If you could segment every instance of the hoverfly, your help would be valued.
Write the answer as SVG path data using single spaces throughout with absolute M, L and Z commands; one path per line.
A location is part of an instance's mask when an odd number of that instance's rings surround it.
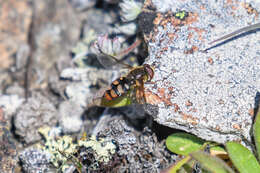
M 98 59 L 103 66 L 111 68 L 111 66 L 118 65 L 123 66 L 121 67 L 126 68 L 130 71 L 126 75 L 118 78 L 111 83 L 110 87 L 106 90 L 101 97 L 94 98 L 93 101 L 94 105 L 105 107 L 119 107 L 128 105 L 132 103 L 136 103 L 143 104 L 146 102 L 144 91 L 144 83 L 151 81 L 154 75 L 154 71 L 152 67 L 148 64 L 144 64 L 141 66 L 133 67 L 130 65 L 122 62 L 114 56 L 103 52 L 97 43 L 96 46 L 102 56 L 98 56 Z

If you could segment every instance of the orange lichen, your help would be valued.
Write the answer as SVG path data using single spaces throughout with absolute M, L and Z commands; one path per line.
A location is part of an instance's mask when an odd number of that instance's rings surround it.
M 151 6 L 152 8 L 153 6 L 153 4 L 151 0 L 145 0 L 143 5 L 143 9 L 141 10 L 147 10 L 151 11 L 149 10 Z
M 254 115 L 254 109 L 249 109 L 249 115 L 253 117 Z
M 258 16 L 258 13 L 256 9 L 252 7 L 252 5 L 251 4 L 242 2 L 241 5 L 246 9 L 248 14 L 255 14 L 255 18 L 259 17 Z
M 169 23 L 174 26 L 177 29 L 176 27 L 179 26 L 191 24 L 197 21 L 198 21 L 198 14 L 196 13 L 189 12 L 187 16 L 187 17 L 184 18 L 184 20 L 180 19 L 173 15 L 175 14 L 170 11 L 164 14 L 160 13 L 157 13 L 157 17 L 154 19 L 153 24 L 155 25 L 159 25 L 164 27 L 165 30 L 168 23 L 169 25 Z
M 158 88 L 158 90 L 157 90 L 160 97 L 164 97 L 165 93 L 165 88 Z
M 230 8 L 234 11 L 238 9 L 239 7 L 239 2 L 236 0 L 227 0 L 225 6 L 225 8 L 229 7 Z M 234 16 L 235 16 L 235 13 L 233 12 L 230 13 Z
M 172 39 L 177 35 L 173 33 L 168 33 L 167 35 L 170 40 L 174 40 Z
M 200 8 L 201 10 L 205 10 L 207 8 L 205 6 L 201 5 Z
M 150 104 L 156 105 L 160 103 L 163 103 L 168 106 L 172 106 L 174 104 L 171 101 L 171 94 L 166 94 L 165 92 L 165 88 L 158 88 L 157 90 L 157 94 L 153 93 L 150 90 L 146 89 L 145 90 L 145 94 L 146 102 Z
M 157 17 L 154 19 L 153 24 L 155 25 L 159 25 L 160 23 L 163 19 L 163 15 L 161 13 L 157 13 Z
M 170 86 L 172 87 L 168 87 L 169 92 L 173 92 L 174 88 L 175 87 Z
M 174 112 L 178 112 L 180 109 L 180 107 L 175 103 L 173 104 L 174 108 Z
M 182 24 L 182 21 L 180 19 L 176 19 L 173 15 L 170 20 L 171 24 L 174 26 L 178 26 Z
M 189 100 L 188 100 L 185 105 L 188 107 L 193 105 L 193 103 Z
M 204 29 L 199 28 L 195 27 L 189 27 L 188 30 L 194 30 L 196 34 L 197 32 L 198 36 L 198 39 L 202 41 L 203 40 L 203 36 L 202 38 L 204 32 L 206 32 L 206 30 Z
M 213 60 L 210 56 L 208 59 L 209 64 L 212 65 L 213 64 Z
M 187 121 L 187 122 L 192 124 L 193 125 L 197 125 L 198 123 L 198 118 L 196 118 L 191 115 L 183 113 L 181 113 L 183 119 Z
M 198 51 L 199 48 L 196 46 L 192 46 L 192 48 L 184 51 L 184 54 L 192 54 L 197 51 Z
M 146 101 L 146 103 L 154 105 L 157 105 L 162 102 L 161 98 L 156 94 L 152 93 L 150 90 L 146 89 L 145 89 L 144 93 Z
M 234 124 L 232 127 L 238 130 L 242 129 L 240 128 L 242 127 L 238 124 Z
M 189 33 L 188 36 L 188 40 L 191 40 L 194 34 L 193 33 Z
M 188 25 L 198 21 L 198 13 L 193 13 L 189 12 L 188 16 L 185 21 L 185 25 Z
M 163 52 L 168 50 L 168 47 L 164 47 L 160 50 Z
M 232 4 L 233 2 L 233 0 L 227 0 L 226 3 L 228 4 Z

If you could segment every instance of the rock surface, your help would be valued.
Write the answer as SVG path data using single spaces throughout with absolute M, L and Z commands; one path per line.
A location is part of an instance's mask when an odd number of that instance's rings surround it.
M 11 119 L 11 117 L 22 104 L 24 101 L 24 99 L 19 97 L 16 95 L 1 95 L 0 98 L 0 106 L 3 110 L 5 113 L 5 118 L 9 120 Z
M 8 68 L 13 64 L 14 60 L 13 56 L 20 48 L 27 44 L 27 34 L 30 28 L 30 27 L 32 12 L 31 8 L 29 3 L 25 1 L 12 0 L 10 1 L 4 1 L 0 2 L 1 13 L 0 14 L 0 20 L 2 21 L 0 25 L 0 43 L 1 59 L 2 63 L 0 65 L 0 69 L 4 69 Z
M 58 121 L 59 119 L 59 124 L 65 133 L 74 133 L 78 132 L 82 129 L 83 123 L 82 125 L 83 121 L 81 119 L 81 115 L 83 114 L 84 110 L 81 106 L 71 101 L 64 101 L 66 102 L 62 102 L 59 106 L 59 116 Z
M 10 131 L 10 126 L 4 117 L 4 111 L 1 107 L 0 110 L 0 161 L 0 172 L 8 173 L 12 173 L 16 170 L 18 170 L 17 161 L 17 153 L 16 144 L 12 136 L 12 134 Z
M 97 137 L 106 137 L 107 140 L 112 139 L 118 147 L 117 152 L 118 156 L 124 159 L 120 163 L 117 169 L 114 170 L 114 172 L 159 172 L 166 167 L 163 167 L 175 161 L 177 158 L 175 154 L 171 154 L 166 150 L 165 145 L 163 141 L 159 142 L 154 134 L 149 128 L 145 128 L 141 133 L 136 130 L 132 125 L 127 124 L 124 118 L 118 111 L 113 110 L 105 111 L 102 117 L 94 130 L 94 134 L 97 134 Z M 126 168 L 122 163 L 126 162 L 128 166 Z
M 28 172 L 51 172 L 50 168 L 49 170 L 50 164 L 50 154 L 44 152 L 40 150 L 34 149 L 26 149 L 19 155 L 19 159 L 23 167 L 23 171 Z M 54 172 L 56 171 L 51 171 Z
M 250 32 L 223 43 L 211 48 L 206 52 L 201 51 L 210 47 L 207 43 L 233 31 L 251 24 L 259 22 L 259 14 L 260 6 L 259 2 L 254 1 L 250 1 L 251 8 L 255 10 L 248 11 L 247 4 L 241 1 L 184 1 L 180 0 L 174 1 L 163 1 L 153 0 L 152 3 L 156 8 L 156 17 L 153 21 L 154 26 L 153 30 L 147 38 L 150 56 L 147 62 L 155 66 L 155 75 L 153 80 L 154 84 L 147 85 L 147 93 L 155 96 L 158 106 L 158 114 L 153 115 L 156 121 L 160 124 L 192 133 L 204 139 L 223 143 L 229 140 L 243 140 L 243 142 L 252 141 L 249 134 L 253 119 L 255 106 L 259 102 L 260 80 L 260 32 Z M 182 19 L 179 14 L 184 14 Z
M 69 159 L 70 168 L 67 172 L 77 171 L 72 156 L 86 162 L 86 170 L 89 165 L 96 165 L 93 170 L 103 172 L 159 172 L 181 158 L 166 149 L 164 139 L 176 129 L 182 129 L 205 139 L 223 143 L 228 140 L 251 141 L 249 133 L 254 117 L 254 107 L 259 103 L 260 77 L 260 49 L 259 30 L 240 35 L 235 38 L 210 47 L 208 43 L 237 29 L 259 22 L 260 2 L 251 0 L 196 1 L 188 0 L 146 0 L 141 14 L 137 17 L 141 8 L 141 2 L 137 7 L 134 1 L 102 0 L 98 1 L 82 0 L 41 0 L 37 1 L 27 0 L 10 0 L 0 2 L 0 52 L 1 56 L 0 73 L 0 172 L 25 172 L 57 172 L 62 161 Z M 100 38 L 115 40 L 110 44 L 115 49 L 122 48 L 122 56 L 142 33 L 148 45 L 149 50 L 143 44 L 126 56 L 121 57 L 125 63 L 141 65 L 149 51 L 149 56 L 145 63 L 155 66 L 155 76 L 151 83 L 145 86 L 148 103 L 154 104 L 136 105 L 113 109 L 94 107 L 88 107 L 93 97 L 102 96 L 113 80 L 121 76 L 121 68 L 116 66 L 113 70 L 101 67 L 93 48 L 93 42 Z M 113 146 L 117 147 L 116 153 L 105 154 L 109 160 L 105 164 L 99 157 L 104 148 L 97 150 L 100 146 Z M 93 145 L 92 149 L 86 145 L 79 149 L 71 150 L 78 139 L 89 140 Z M 32 147 L 40 143 L 44 144 L 41 148 L 52 152 L 48 154 Z M 56 154 L 60 156 L 67 152 L 67 157 L 58 158 Z M 40 126 L 43 135 L 42 139 L 38 132 Z M 113 55 L 121 52 L 113 51 Z M 45 140 L 52 136 L 53 140 Z M 104 48 L 110 46 L 103 44 Z M 121 44 L 116 44 L 117 39 Z M 153 118 L 159 123 L 153 122 Z
M 32 50 L 31 50 L 28 62 L 27 77 L 28 89 L 34 89 L 39 88 L 43 89 L 47 87 L 48 78 L 52 78 L 55 73 L 52 72 L 52 69 L 59 71 L 66 67 L 70 66 L 71 64 L 69 53 L 72 46 L 79 37 L 80 29 L 80 21 L 70 5 L 69 2 L 61 0 L 53 1 L 52 0 L 32 2 L 34 11 L 31 32 L 29 36 L 30 38 L 29 42 Z M 56 64 L 56 67 L 53 66 Z
M 36 142 L 36 141 L 41 139 L 40 135 L 37 130 L 41 127 L 46 126 L 54 126 L 57 122 L 57 115 L 58 115 L 57 111 L 52 103 L 45 97 L 38 93 L 34 93 L 32 97 L 27 100 L 29 101 L 22 106 L 21 106 L 14 118 L 15 133 L 21 137 L 22 141 L 28 144 Z
M 73 81 L 73 82 L 69 84 L 66 88 L 65 92 L 67 97 L 72 101 L 84 107 L 86 106 L 88 102 L 90 103 L 96 93 L 95 92 L 91 92 L 91 86 L 97 86 L 101 87 L 107 85 L 108 85 L 107 80 L 112 79 L 116 77 L 118 73 L 117 71 L 113 71 L 101 69 L 98 69 L 90 67 L 85 67 L 87 68 L 68 68 L 62 71 L 61 76 L 61 78 Z M 102 95 L 102 90 L 101 93 Z
M 28 56 L 27 54 L 29 50 L 28 39 L 28 34 L 30 30 L 30 26 L 32 19 L 32 10 L 31 6 L 29 2 L 24 0 L 20 1 L 21 0 L 12 0 L 10 1 L 0 1 L 0 21 L 1 19 L 0 28 L 0 49 L 1 55 L 0 60 L 1 58 L 0 71 L 1 75 L 0 80 L 0 93 L 3 93 L 3 90 L 14 81 L 12 77 L 10 68 L 16 64 L 14 63 L 18 63 L 15 58 L 19 55 L 19 59 L 23 59 L 23 60 L 27 61 Z M 17 77 L 15 80 L 17 81 Z

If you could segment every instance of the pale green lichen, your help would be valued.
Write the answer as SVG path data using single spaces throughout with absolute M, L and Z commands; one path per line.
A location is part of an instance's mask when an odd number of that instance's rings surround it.
M 116 147 L 114 143 L 110 140 L 109 141 L 103 138 L 97 140 L 95 136 L 91 136 L 90 138 L 83 138 L 73 143 L 73 138 L 69 136 L 65 135 L 66 136 L 58 136 L 59 134 L 51 132 L 54 131 L 49 127 L 42 127 L 44 128 L 39 128 L 39 133 L 44 137 L 45 141 L 44 145 L 38 145 L 38 147 L 42 150 L 51 154 L 50 162 L 56 167 L 63 171 L 68 168 L 73 164 L 74 165 L 78 165 L 78 163 L 73 163 L 73 160 L 77 159 L 76 160 L 76 162 L 78 162 L 77 158 L 73 155 L 77 152 L 77 148 L 81 146 L 83 146 L 87 148 L 91 148 L 94 152 L 95 160 L 96 160 L 94 164 L 99 162 L 106 163 L 112 158 L 112 156 L 116 151 Z
M 42 134 L 44 137 L 46 141 L 44 145 L 38 145 L 39 148 L 51 154 L 51 158 L 50 160 L 52 164 L 56 167 L 60 167 L 60 162 L 63 168 L 60 168 L 63 169 L 66 167 L 68 167 L 70 166 L 66 164 L 71 155 L 75 152 L 77 144 L 73 144 L 73 139 L 69 136 L 64 136 L 55 138 L 54 136 L 50 135 L 51 129 L 50 127 L 43 127 L 38 130 L 40 134 Z
M 97 140 L 95 136 L 91 136 L 88 140 L 79 140 L 78 144 L 79 146 L 83 146 L 87 148 L 89 147 L 93 149 L 95 151 L 96 155 L 96 160 L 99 162 L 105 162 L 105 163 L 109 161 L 114 153 L 116 152 L 116 147 L 114 143 L 111 142 L 113 141 L 106 141 L 106 140 L 102 138 L 98 140 Z

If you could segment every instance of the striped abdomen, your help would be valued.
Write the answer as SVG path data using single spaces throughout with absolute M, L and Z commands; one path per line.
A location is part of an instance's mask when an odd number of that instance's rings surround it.
M 129 91 L 130 87 L 130 81 L 125 77 L 121 77 L 117 79 L 111 84 L 111 88 L 108 90 L 106 90 L 103 97 L 105 97 L 108 101 L 113 100 L 113 99 L 123 95 L 128 91 Z

